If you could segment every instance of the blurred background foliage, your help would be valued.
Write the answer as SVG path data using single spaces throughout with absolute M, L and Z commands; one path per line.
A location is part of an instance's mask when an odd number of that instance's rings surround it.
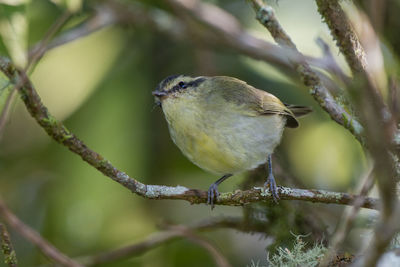
M 368 163 L 358 142 L 344 129 L 332 121 L 314 102 L 305 88 L 295 83 L 266 63 L 254 60 L 222 47 L 212 49 L 196 44 L 196 40 L 181 41 L 156 31 L 150 25 L 128 26 L 114 25 L 49 51 L 34 68 L 30 76 L 43 101 L 53 115 L 60 120 L 90 147 L 110 160 L 115 166 L 144 183 L 168 185 L 183 185 L 190 188 L 206 189 L 217 177 L 203 171 L 188 161 L 171 141 L 161 110 L 154 107 L 151 92 L 164 77 L 174 74 L 234 76 L 278 96 L 283 102 L 312 106 L 315 111 L 312 115 L 301 119 L 301 128 L 286 130 L 282 142 L 275 155 L 276 166 L 293 174 L 303 187 L 352 192 L 356 183 L 366 173 Z M 187 224 L 203 218 L 243 214 L 242 207 L 218 207 L 212 211 L 205 205 L 191 205 L 182 201 L 158 201 L 142 199 L 101 174 L 65 148 L 53 142 L 29 115 L 18 98 L 13 104 L 10 116 L 0 142 L 0 193 L 14 212 L 25 222 L 37 230 L 63 252 L 73 257 L 96 253 L 140 241 L 156 230 L 158 224 L 167 221 L 172 223 Z M 54 22 L 68 8 L 79 10 L 68 22 L 63 31 L 76 26 L 90 16 L 97 1 L 21 1 L 15 6 L 1 0 L 1 54 L 10 56 L 20 66 L 25 65 L 23 51 L 40 41 Z M 322 23 L 314 1 L 281 0 L 278 4 L 272 3 L 283 26 L 304 54 L 318 56 L 323 54 L 315 41 L 319 36 L 329 43 L 340 65 L 347 70 L 343 58 L 332 43 L 327 27 Z M 202 248 L 185 240 L 178 240 L 158 247 L 138 257 L 101 266 L 213 266 L 213 260 Z M 266 261 L 266 247 L 276 239 L 273 235 L 247 234 L 233 230 L 222 229 L 205 234 L 235 266 L 244 266 L 252 260 Z M 246 1 L 215 0 L 211 2 L 233 14 L 251 34 L 272 41 L 268 33 L 254 18 L 254 12 Z M 315 212 L 321 221 L 321 227 L 331 232 L 336 226 L 343 207 L 301 203 L 304 218 Z M 34 266 L 47 262 L 36 248 L 11 231 L 20 266 Z M 253 205 L 252 209 L 260 213 L 274 214 L 277 221 L 282 214 L 297 216 L 295 209 L 283 201 L 278 205 Z M 309 234 L 296 220 L 297 229 L 288 223 L 265 226 L 286 237 L 275 245 L 283 245 L 296 237 L 289 233 Z M 235 190 L 245 181 L 248 173 L 231 178 L 220 186 L 221 191 Z M 171 11 L 163 1 L 141 1 L 141 6 L 165 12 Z M 2 77 L 0 104 L 4 104 L 10 89 Z M 352 233 L 358 241 L 362 238 L 359 232 L 367 223 L 362 223 Z M 290 185 L 285 177 L 277 174 L 278 185 Z M 350 252 L 354 244 L 348 242 Z M 129 4 L 137 1 L 124 1 Z

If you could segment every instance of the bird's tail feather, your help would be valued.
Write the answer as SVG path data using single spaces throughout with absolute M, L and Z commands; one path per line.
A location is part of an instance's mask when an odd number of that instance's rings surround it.
M 286 104 L 284 105 L 291 110 L 296 117 L 300 117 L 305 115 L 313 111 L 311 107 L 296 105 Z

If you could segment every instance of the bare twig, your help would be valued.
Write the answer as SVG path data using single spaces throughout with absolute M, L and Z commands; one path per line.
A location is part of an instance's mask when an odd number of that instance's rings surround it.
M 7 123 L 8 117 L 10 111 L 11 105 L 16 96 L 17 90 L 15 90 L 15 86 L 14 88 L 12 88 L 8 96 L 7 97 L 6 101 L 0 116 L 0 139 L 1 139 L 3 134 L 4 128 Z
M 182 225 L 176 225 L 174 226 L 170 226 L 169 228 L 174 231 L 176 231 L 186 238 L 199 245 L 209 252 L 209 253 L 213 258 L 217 266 L 222 267 L 229 267 L 231 266 L 227 260 L 207 239 L 203 238 L 196 234 L 190 229 L 189 228 Z
M 0 240 L 1 250 L 4 255 L 6 264 L 11 267 L 17 267 L 17 260 L 16 253 L 11 242 L 9 234 L 5 226 L 0 221 Z
M 73 152 L 79 155 L 85 161 L 107 176 L 140 196 L 151 199 L 181 199 L 186 200 L 192 203 L 206 203 L 207 199 L 207 193 L 201 190 L 191 189 L 181 186 L 174 187 L 153 185 L 147 185 L 140 182 L 114 167 L 111 163 L 99 154 L 89 148 L 60 122 L 55 119 L 48 111 L 41 101 L 40 97 L 27 77 L 25 73 L 16 70 L 10 62 L 6 59 L 0 57 L 0 70 L 13 81 L 27 80 L 20 90 L 21 97 L 25 104 L 27 109 L 31 115 L 52 138 L 59 143 L 64 145 Z M 293 189 L 280 186 L 279 191 L 281 200 L 300 200 L 324 203 L 347 204 L 351 203 L 355 196 L 345 193 L 339 193 L 320 190 L 313 190 Z M 237 190 L 233 192 L 226 193 L 222 193 L 215 204 L 219 205 L 243 205 L 247 203 L 267 200 L 271 200 L 272 198 L 269 192 L 264 192 L 263 188 L 253 188 L 255 189 L 245 191 Z M 377 208 L 378 200 L 371 198 L 367 198 L 362 207 L 375 209 Z
M 56 21 L 50 28 L 47 32 L 45 36 L 35 47 L 35 49 L 30 52 L 28 56 L 28 63 L 24 68 L 24 72 L 25 72 L 38 61 L 45 52 L 45 48 L 48 43 L 53 36 L 67 21 L 71 17 L 71 13 L 67 11 L 60 17 Z M 0 117 L 0 138 L 2 137 L 3 129 L 7 121 L 11 104 L 17 92 L 25 81 L 20 79 L 20 82 L 15 84 L 14 88 L 12 88 L 8 96 Z
M 36 59 L 40 59 L 47 51 L 91 34 L 114 23 L 118 22 L 118 18 L 115 13 L 111 8 L 106 5 L 100 5 L 96 6 L 95 13 L 93 16 L 79 25 L 63 33 L 59 36 L 55 37 L 50 43 L 48 38 L 46 42 L 42 41 L 33 47 L 29 52 L 30 58 L 33 58 L 34 54 Z M 69 13 L 67 13 L 62 17 L 65 20 Z
M 140 255 L 148 251 L 168 242 L 178 238 L 182 237 L 182 234 L 176 231 L 163 231 L 161 232 L 155 233 L 147 237 L 144 241 L 118 249 L 92 256 L 88 256 L 80 259 L 77 259 L 85 266 L 95 266 L 97 265 L 124 259 L 129 258 Z
M 243 219 L 239 217 L 215 217 L 200 221 L 190 225 L 191 226 L 174 226 L 168 225 L 166 230 L 155 233 L 147 237 L 144 241 L 110 251 L 101 253 L 97 255 L 82 257 L 78 260 L 86 266 L 92 266 L 105 263 L 132 257 L 140 255 L 154 248 L 179 238 L 188 237 L 192 237 L 187 235 L 188 230 L 192 235 L 194 231 L 198 231 L 213 230 L 221 228 L 231 228 L 246 232 L 250 231 L 248 223 L 243 221 Z M 251 229 L 252 232 L 257 231 L 257 226 Z M 263 223 L 261 227 L 266 227 Z
M 113 250 L 108 252 L 104 252 L 97 255 L 83 257 L 78 260 L 86 266 L 93 266 L 106 263 L 137 256 L 142 254 L 161 245 L 179 238 L 186 238 L 198 244 L 206 249 L 214 259 L 217 265 L 222 267 L 230 265 L 224 256 L 212 245 L 208 241 L 194 233 L 193 231 L 202 230 L 207 230 L 216 229 L 222 226 L 228 225 L 232 226 L 232 222 L 236 225 L 243 224 L 242 220 L 238 218 L 219 218 L 215 220 L 206 220 L 187 227 L 182 225 L 168 225 L 166 230 L 152 234 L 142 241 L 131 245 Z
M 28 59 L 28 65 L 26 68 L 27 70 L 29 66 L 33 66 L 43 55 L 45 53 L 47 44 L 49 43 L 51 39 L 56 33 L 68 20 L 71 16 L 72 14 L 68 11 L 67 11 L 62 14 L 50 28 L 47 32 L 43 39 L 36 45 L 34 49 L 29 52 Z
M 313 60 L 313 58 L 311 58 L 307 61 L 311 64 L 315 63 L 315 66 L 317 66 L 329 71 L 334 75 L 340 79 L 344 84 L 348 85 L 350 82 L 351 78 L 344 73 L 342 69 L 338 64 L 333 56 L 328 44 L 321 38 L 317 38 L 316 42 L 321 48 L 323 52 L 323 56 L 322 60 Z M 326 61 L 326 64 L 322 65 L 318 65 L 320 61 L 321 62 L 325 63 Z
M 38 247 L 41 251 L 46 256 L 53 261 L 63 266 L 72 267 L 82 267 L 82 265 L 76 262 L 61 252 L 46 240 L 37 232 L 33 229 L 24 223 L 10 211 L 2 199 L 0 199 L 0 215 L 6 223 L 22 236 L 29 241 Z

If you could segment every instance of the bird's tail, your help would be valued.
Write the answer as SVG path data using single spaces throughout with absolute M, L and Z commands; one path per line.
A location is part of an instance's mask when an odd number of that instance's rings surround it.
M 296 105 L 286 104 L 284 105 L 291 110 L 295 116 L 296 117 L 300 117 L 305 115 L 313 111 L 311 107 Z

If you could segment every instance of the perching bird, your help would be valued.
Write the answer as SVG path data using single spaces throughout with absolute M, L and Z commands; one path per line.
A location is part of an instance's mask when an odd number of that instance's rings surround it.
M 264 187 L 268 186 L 275 201 L 279 198 L 275 180 L 272 172 L 271 155 L 275 148 L 279 144 L 285 127 L 296 128 L 299 124 L 295 117 L 305 115 L 312 110 L 308 107 L 283 104 L 278 98 L 271 94 L 255 88 L 236 78 L 222 76 L 210 77 L 203 76 L 193 77 L 182 75 L 176 75 L 165 78 L 152 93 L 155 97 L 156 104 L 161 106 L 167 120 L 171 138 L 187 158 L 202 169 L 223 176 L 209 187 L 207 203 L 214 207 L 214 199 L 219 197 L 218 185 L 234 174 L 253 169 L 268 162 L 269 175 Z

